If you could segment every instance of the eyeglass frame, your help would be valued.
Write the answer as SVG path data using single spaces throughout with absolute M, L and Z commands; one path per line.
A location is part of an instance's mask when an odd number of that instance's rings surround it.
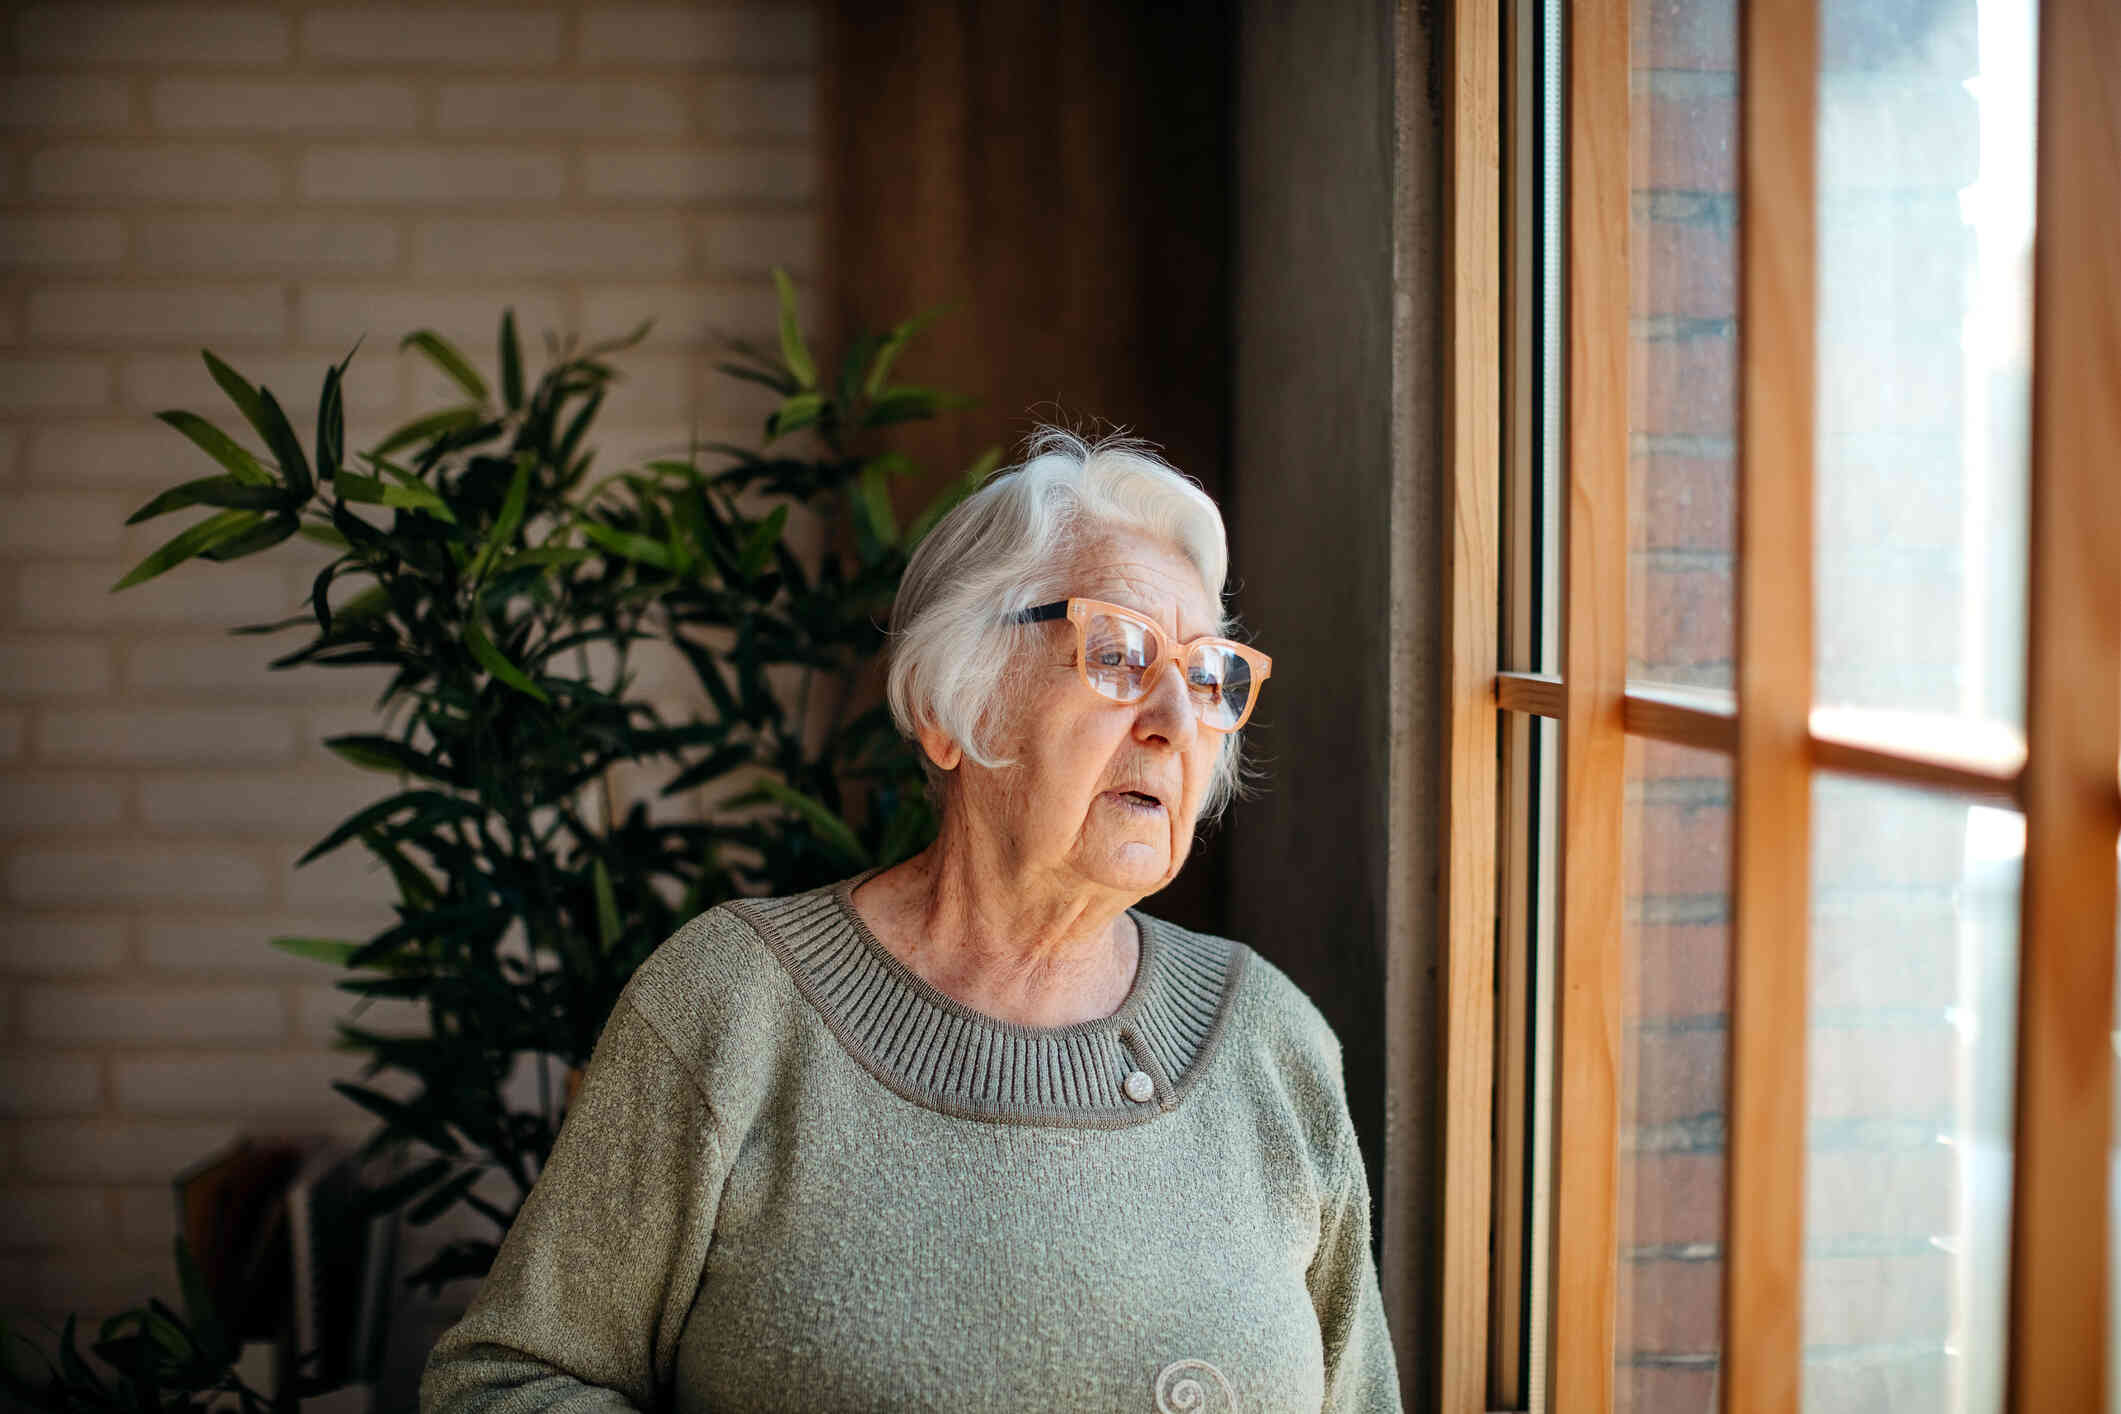
M 1084 686 L 1107 702 L 1137 702 L 1146 698 L 1166 663 L 1176 661 L 1183 675 L 1185 655 L 1197 645 L 1208 644 L 1226 648 L 1246 662 L 1252 673 L 1253 686 L 1240 717 L 1227 728 L 1208 721 L 1205 711 L 1195 708 L 1202 728 L 1229 735 L 1242 729 L 1258 703 L 1261 685 L 1271 676 L 1272 657 L 1252 647 L 1218 635 L 1201 635 L 1185 641 L 1173 641 L 1151 617 L 1125 606 L 1080 596 L 1029 607 L 1011 616 L 1010 623 L 1030 624 L 1067 618 L 1073 625 L 1076 639 L 1075 668 Z M 1156 650 L 1143 669 L 1141 696 L 1133 699 L 1115 699 L 1091 682 L 1087 668 L 1086 624 L 1090 615 L 1098 613 L 1112 614 L 1143 626 L 1151 636 Z

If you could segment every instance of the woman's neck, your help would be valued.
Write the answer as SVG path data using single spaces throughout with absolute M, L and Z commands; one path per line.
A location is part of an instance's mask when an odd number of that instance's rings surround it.
M 1065 1026 L 1110 1015 L 1124 1001 L 1133 984 L 1140 951 L 1139 932 L 1125 910 L 1128 900 L 1102 889 L 1072 889 L 1011 864 L 996 851 L 979 849 L 967 831 L 948 829 L 928 850 L 865 881 L 852 895 L 856 908 L 881 943 L 927 982 L 965 1006 L 1003 1021 L 1034 1027 Z

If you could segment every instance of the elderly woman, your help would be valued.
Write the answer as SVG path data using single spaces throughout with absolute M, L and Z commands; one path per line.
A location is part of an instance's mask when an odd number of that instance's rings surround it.
M 1022 467 L 993 479 L 944 518 L 912 558 L 893 610 L 889 695 L 896 721 L 921 750 L 942 810 L 939 839 L 908 862 L 802 895 L 725 903 L 688 922 L 641 966 L 610 1018 L 555 1148 L 469 1312 L 434 1347 L 421 1388 L 424 1414 L 478 1410 L 1362 1410 L 1398 1408 L 1396 1378 L 1369 1248 L 1368 1196 L 1333 1033 L 1291 981 L 1240 943 L 1187 931 L 1133 907 L 1174 879 L 1202 820 L 1233 795 L 1241 729 L 1269 673 L 1267 656 L 1223 636 L 1226 547 L 1219 511 L 1199 487 L 1135 444 L 1047 431 Z

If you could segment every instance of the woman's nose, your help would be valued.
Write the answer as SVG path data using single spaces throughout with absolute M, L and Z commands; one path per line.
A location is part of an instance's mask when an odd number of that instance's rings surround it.
M 1199 728 L 1199 711 L 1187 687 L 1183 665 L 1174 656 L 1160 661 L 1141 701 L 1135 721 L 1135 734 L 1146 738 L 1159 737 L 1181 750 L 1190 745 Z

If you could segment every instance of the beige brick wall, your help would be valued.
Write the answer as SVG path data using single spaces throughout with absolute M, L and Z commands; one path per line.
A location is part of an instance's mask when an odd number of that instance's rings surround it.
M 377 677 L 264 667 L 300 638 L 229 638 L 227 628 L 291 612 L 319 561 L 301 542 L 232 566 L 191 566 L 114 597 L 107 586 L 185 517 L 127 529 L 123 517 L 152 492 L 209 468 L 151 413 L 180 406 L 238 425 L 196 358 L 202 343 L 275 390 L 302 427 L 327 364 L 366 334 L 345 389 L 355 447 L 442 396 L 395 341 L 421 324 L 440 328 L 490 371 L 499 311 L 512 303 L 532 349 L 546 328 L 612 335 L 653 314 L 659 323 L 604 412 L 601 462 L 703 437 L 755 437 L 760 406 L 712 372 L 715 336 L 770 329 L 769 263 L 810 274 L 817 242 L 812 118 L 820 22 L 809 5 L 102 3 L 0 5 L 0 1018 L 0 1301 L 19 1313 L 100 1312 L 172 1290 L 170 1175 L 245 1129 L 367 1129 L 327 1083 L 355 1066 L 328 1046 L 344 1001 L 328 970 L 281 956 L 265 944 L 277 932 L 359 937 L 384 917 L 388 886 L 350 854 L 293 870 L 306 845 L 382 787 L 327 757 L 319 738 L 364 722 Z

